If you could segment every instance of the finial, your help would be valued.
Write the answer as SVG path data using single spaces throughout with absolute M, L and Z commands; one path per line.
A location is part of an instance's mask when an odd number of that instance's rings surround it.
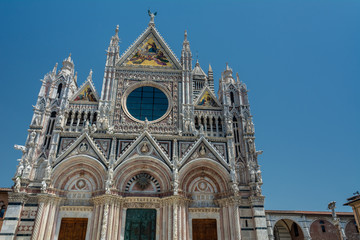
M 200 66 L 198 59 L 196 61 L 196 66 Z
M 153 13 L 149 10 L 151 9 L 148 10 L 148 16 L 149 14 L 150 18 L 149 26 L 155 26 L 154 19 L 157 14 L 157 12 Z
M 213 71 L 210 63 L 209 66 L 209 70 L 207 71 L 212 72 Z
M 119 25 L 117 25 L 115 30 L 115 34 L 118 35 L 119 29 Z
M 66 60 L 71 61 L 71 54 L 70 52 L 68 59 Z
M 240 78 L 238 72 L 236 73 L 237 81 L 238 82 L 240 83 Z
M 187 41 L 187 30 L 185 30 L 184 35 L 184 41 Z
M 55 74 L 56 74 L 56 70 L 57 70 L 58 63 L 56 63 L 53 69 L 52 73 Z
M 88 80 L 92 80 L 92 76 L 93 72 L 91 68 L 89 74 L 87 78 Z

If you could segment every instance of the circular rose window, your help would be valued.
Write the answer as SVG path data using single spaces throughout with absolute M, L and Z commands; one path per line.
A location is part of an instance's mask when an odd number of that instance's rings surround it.
M 126 106 L 129 113 L 135 118 L 139 120 L 144 121 L 146 117 L 148 121 L 153 121 L 158 119 L 162 117 L 167 111 L 169 103 L 166 95 L 160 89 L 153 87 L 148 86 L 142 87 L 137 88 L 130 93 L 127 98 L 126 102 Z

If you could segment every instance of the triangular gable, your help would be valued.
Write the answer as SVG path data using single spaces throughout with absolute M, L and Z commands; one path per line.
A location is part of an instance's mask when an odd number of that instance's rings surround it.
M 208 86 L 205 86 L 201 92 L 200 91 L 199 97 L 195 100 L 195 104 L 194 104 L 196 108 L 221 108 L 221 104 L 213 93 Z
M 120 156 L 117 160 L 115 165 L 117 166 L 123 161 L 126 159 L 138 156 L 150 156 L 158 159 L 164 162 L 170 167 L 171 165 L 170 159 L 169 157 L 162 148 L 156 140 L 146 131 L 138 137 Z
M 80 155 L 88 155 L 100 160 L 101 163 L 106 167 L 108 162 L 102 152 L 97 146 L 90 136 L 85 132 L 80 136 L 80 137 L 61 153 L 60 153 L 58 157 L 55 161 L 55 166 L 60 163 L 60 162 L 66 158 L 73 156 Z
M 180 168 L 186 164 L 186 163 L 199 158 L 209 158 L 214 160 L 218 162 L 222 165 L 227 169 L 229 170 L 229 165 L 223 155 L 219 152 L 218 152 L 217 148 L 213 145 L 206 139 L 202 136 L 198 140 L 184 155 L 180 160 Z
M 70 101 L 74 103 L 81 103 L 96 104 L 99 100 L 98 94 L 97 93 L 93 85 L 91 80 L 87 80 L 78 90 L 71 98 Z
M 135 67 L 148 67 L 176 69 L 181 69 L 181 65 L 179 61 L 158 32 L 155 27 L 149 26 L 128 49 L 120 58 L 117 64 L 118 66 Z

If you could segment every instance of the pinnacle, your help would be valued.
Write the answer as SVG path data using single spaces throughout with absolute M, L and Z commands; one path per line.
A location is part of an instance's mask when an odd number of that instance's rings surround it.
M 209 66 L 209 70 L 207 71 L 212 72 L 213 72 L 213 71 L 210 63 Z
M 92 80 L 92 76 L 93 72 L 91 68 L 88 76 L 87 79 L 88 80 Z

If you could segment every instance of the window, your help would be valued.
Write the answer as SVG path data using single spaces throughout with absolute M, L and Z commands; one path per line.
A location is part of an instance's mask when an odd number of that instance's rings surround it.
M 6 207 L 7 206 L 3 205 L 0 210 L 0 219 L 4 218 L 5 213 L 6 209 Z
M 57 98 L 60 98 L 61 96 L 62 88 L 62 84 L 61 82 L 58 86 L 57 93 Z
M 231 104 L 233 104 L 235 102 L 234 97 L 234 96 L 233 92 L 230 92 L 230 96 Z
M 49 149 L 51 140 L 51 136 L 53 131 L 56 118 L 56 112 L 52 112 L 49 120 L 48 124 L 44 141 L 43 145 L 45 149 Z
M 146 117 L 148 121 L 152 121 L 161 118 L 165 114 L 167 110 L 169 105 L 167 96 L 160 90 L 154 87 L 147 86 L 138 88 L 131 92 L 127 98 L 126 106 L 130 114 L 135 118 L 139 120 L 144 121 Z
M 325 225 L 323 224 L 325 224 L 323 220 L 320 220 L 319 223 L 320 223 L 322 232 L 325 233 L 326 232 Z

